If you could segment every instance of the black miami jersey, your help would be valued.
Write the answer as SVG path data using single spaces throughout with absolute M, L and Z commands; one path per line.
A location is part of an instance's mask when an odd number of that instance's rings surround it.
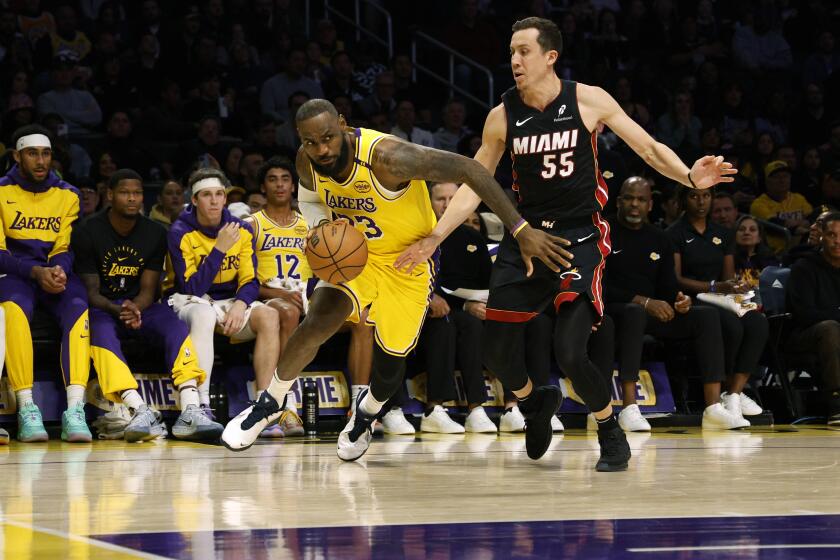
M 502 95 L 507 121 L 506 146 L 511 156 L 514 182 L 513 189 L 518 192 L 520 213 L 533 225 L 538 226 L 544 221 L 549 229 L 555 224 L 576 224 L 602 210 L 607 201 L 608 193 L 607 187 L 598 169 L 596 132 L 589 132 L 580 115 L 577 97 L 577 82 L 562 80 L 562 87 L 559 95 L 542 111 L 526 105 L 515 86 Z

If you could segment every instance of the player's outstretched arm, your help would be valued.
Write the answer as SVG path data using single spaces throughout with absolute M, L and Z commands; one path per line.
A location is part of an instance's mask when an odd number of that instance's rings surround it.
M 540 258 L 551 270 L 559 271 L 561 267 L 569 267 L 570 254 L 561 247 L 570 242 L 530 227 L 521 217 L 494 178 L 482 164 L 475 160 L 444 151 L 418 146 L 389 136 L 378 144 L 372 159 L 373 170 L 378 178 L 389 184 L 400 184 L 413 179 L 422 179 L 441 182 L 468 183 L 475 192 L 498 215 L 505 225 L 516 237 L 529 276 L 533 269 L 531 258 Z
M 624 141 L 649 165 L 662 174 L 687 187 L 698 189 L 707 189 L 717 184 L 735 181 L 730 177 L 738 172 L 732 165 L 724 161 L 722 156 L 705 156 L 697 160 L 690 170 L 669 147 L 657 141 L 623 111 L 617 102 L 602 88 L 578 84 L 578 98 L 596 118 L 596 122 L 603 122 Z

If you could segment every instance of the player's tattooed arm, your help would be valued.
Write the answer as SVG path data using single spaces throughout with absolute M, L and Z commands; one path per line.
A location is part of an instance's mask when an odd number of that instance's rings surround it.
M 86 288 L 90 307 L 101 309 L 116 317 L 120 316 L 121 307 L 113 303 L 107 298 L 100 293 L 100 279 L 98 274 L 79 273 L 79 275 Z
M 487 170 L 477 161 L 457 154 L 420 146 L 395 138 L 389 137 L 379 142 L 372 158 L 372 165 L 375 173 L 385 187 L 398 190 L 400 185 L 413 179 L 423 179 L 436 182 L 468 183 L 472 189 L 499 217 L 508 229 L 513 229 L 521 217 L 499 184 Z

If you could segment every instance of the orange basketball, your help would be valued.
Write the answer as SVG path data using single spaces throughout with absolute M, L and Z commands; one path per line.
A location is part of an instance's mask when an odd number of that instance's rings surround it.
M 363 234 L 344 221 L 326 223 L 315 228 L 312 236 L 307 240 L 305 253 L 312 272 L 322 280 L 335 284 L 349 281 L 357 277 L 364 269 L 368 256 L 368 252 L 365 238 Z

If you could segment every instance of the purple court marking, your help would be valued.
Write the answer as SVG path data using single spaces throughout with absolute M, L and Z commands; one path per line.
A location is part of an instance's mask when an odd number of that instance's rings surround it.
M 430 558 L 499 560 L 511 558 L 675 560 L 695 559 L 816 560 L 840 558 L 840 515 L 808 515 L 802 516 L 726 517 L 550 521 L 302 528 L 296 529 L 226 530 L 187 533 L 173 532 L 96 536 L 92 538 L 140 551 L 176 559 L 211 558 L 263 558 L 270 552 L 279 557 L 302 558 L 363 558 L 373 560 L 403 558 Z

